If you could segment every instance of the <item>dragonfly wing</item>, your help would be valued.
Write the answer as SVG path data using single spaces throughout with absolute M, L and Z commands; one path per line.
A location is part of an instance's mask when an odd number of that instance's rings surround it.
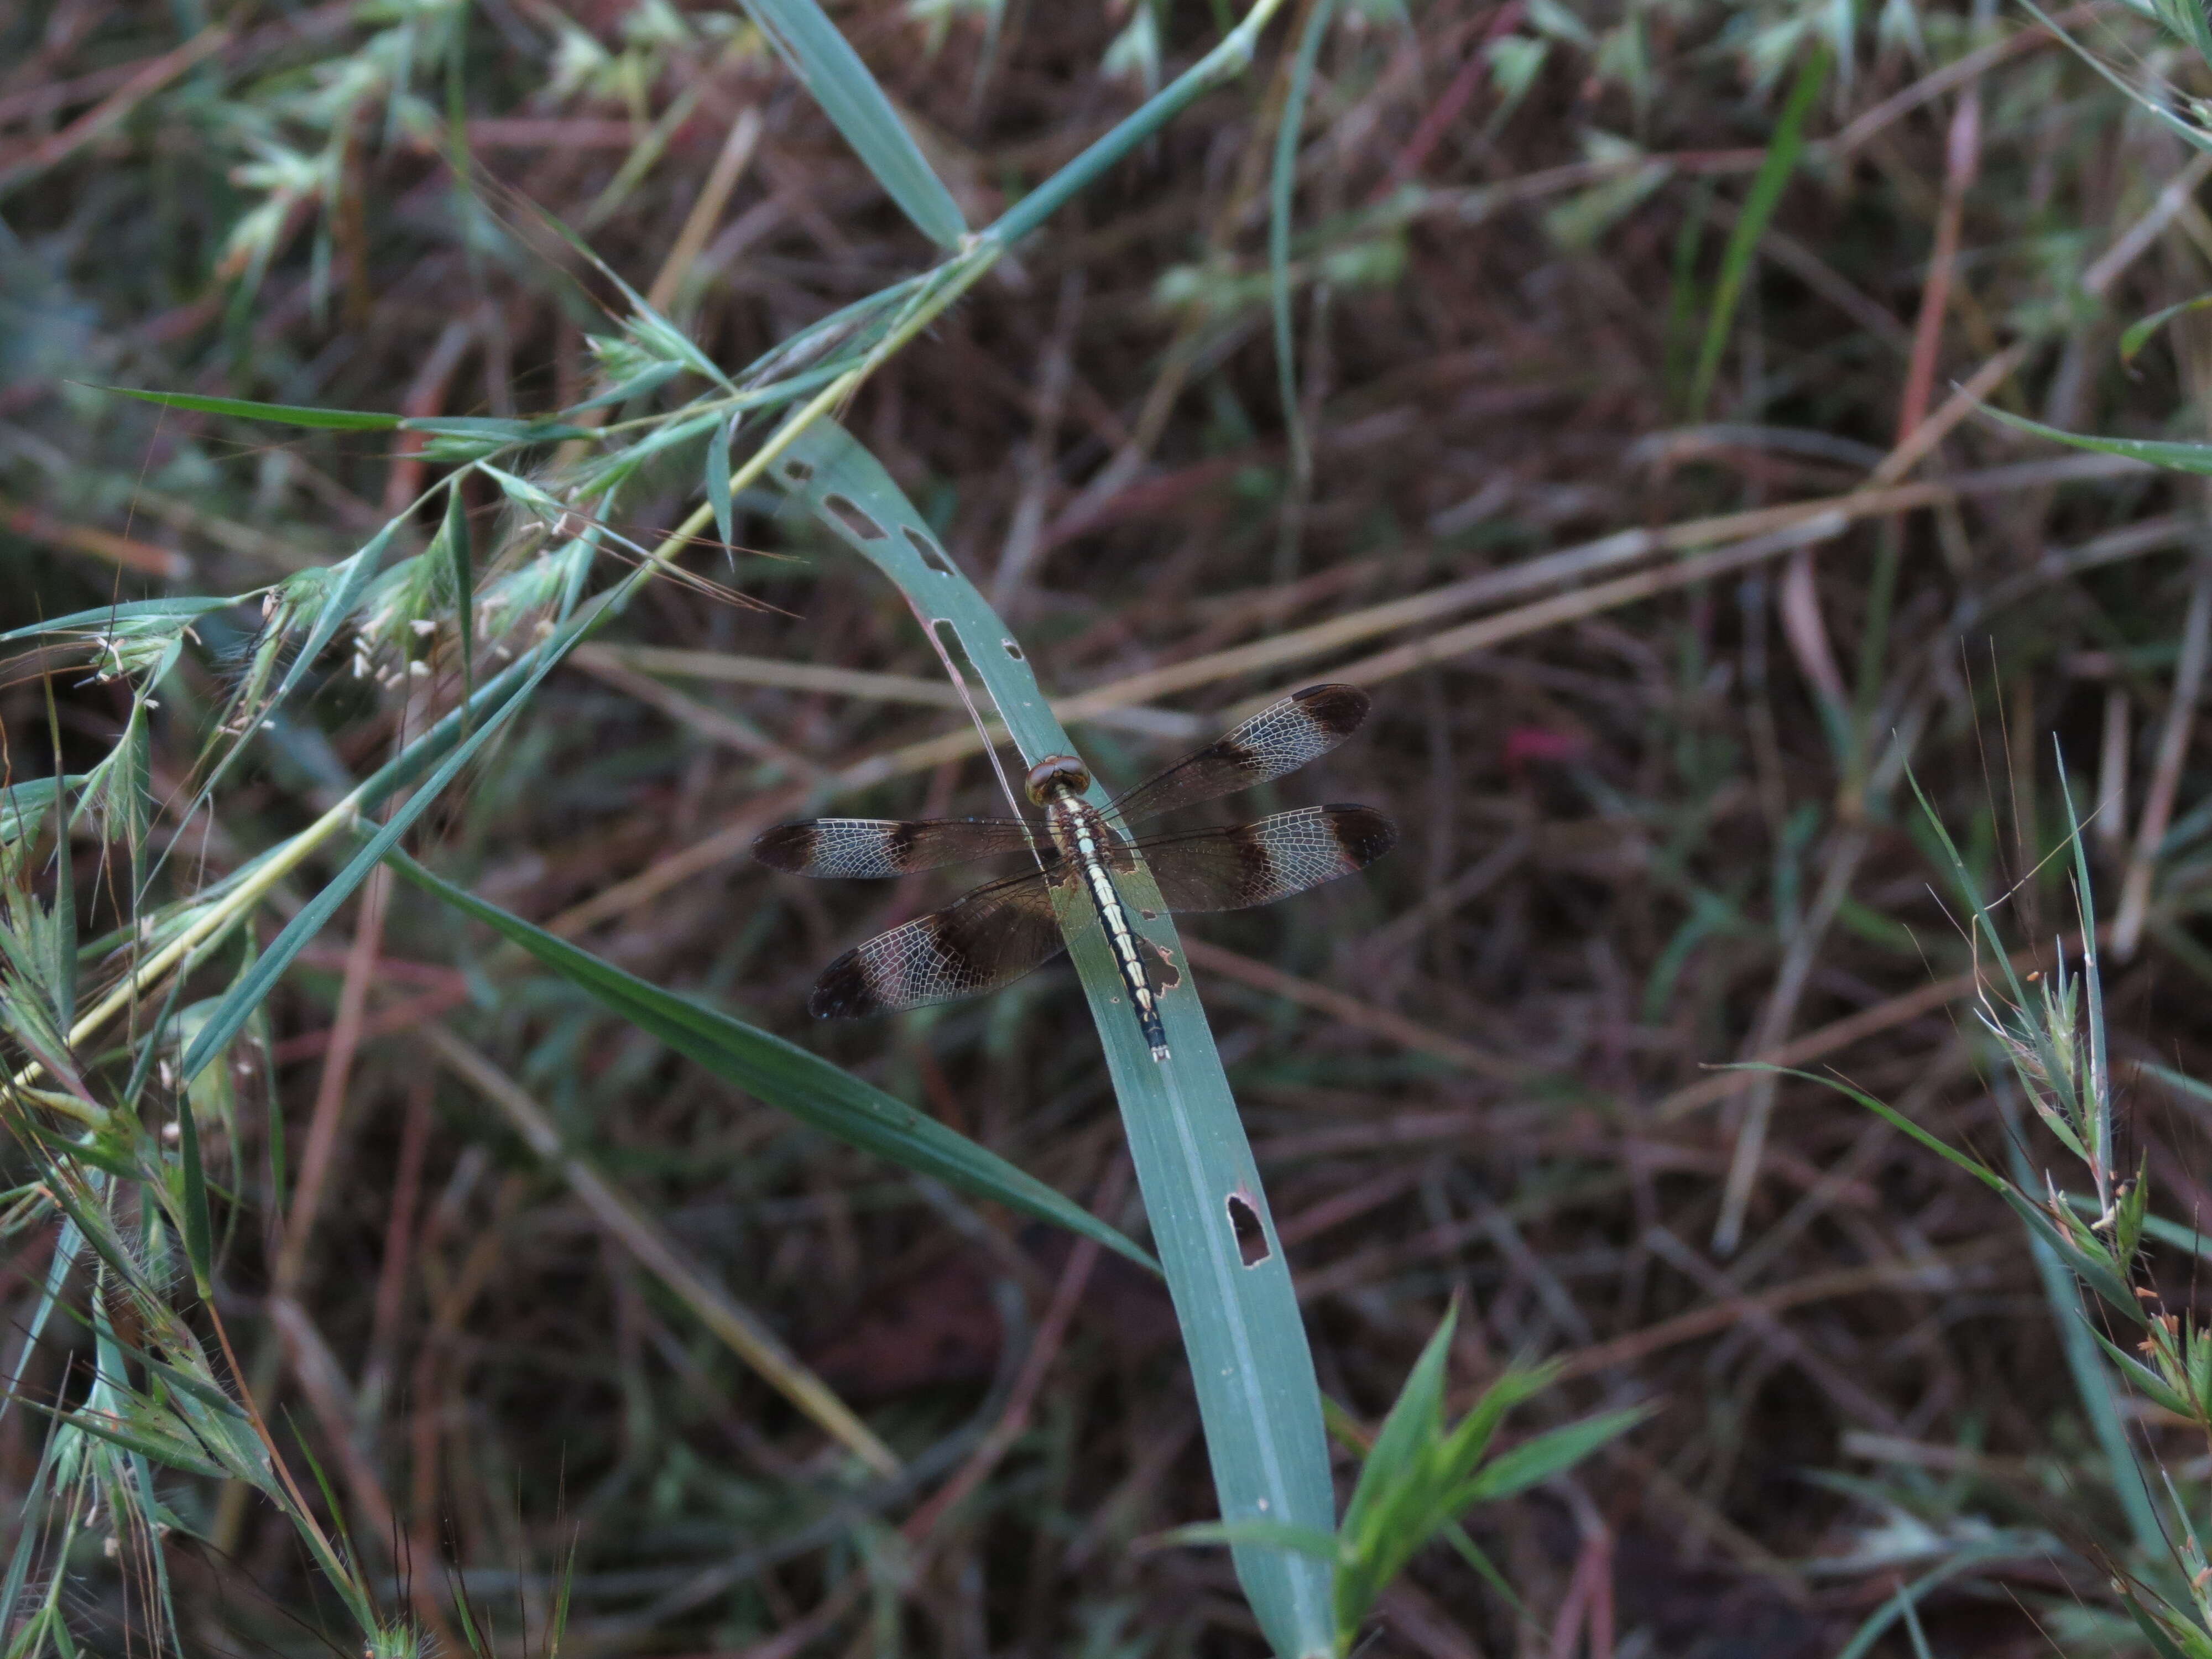
M 819 818 L 776 826 L 756 838 L 751 850 L 758 861 L 787 873 L 824 878 L 884 878 L 1030 848 L 1030 829 L 1017 819 L 903 820 Z
M 1381 814 L 1361 805 L 1331 805 L 1279 814 L 1244 825 L 1146 838 L 1137 842 L 1170 909 L 1179 912 L 1225 911 L 1267 904 L 1360 870 L 1389 850 L 1397 838 L 1395 826 Z
M 1065 948 L 1047 874 L 1033 871 L 977 887 L 946 909 L 928 914 L 864 942 L 835 960 L 820 975 L 808 1006 L 816 1018 L 859 1017 L 949 1001 L 995 989 L 1038 968 Z
M 1124 823 L 1134 823 L 1258 785 L 1296 770 L 1334 748 L 1359 726 L 1371 703 L 1367 693 L 1346 684 L 1326 684 L 1305 689 L 1259 712 L 1228 733 L 1127 793 L 1113 804 Z

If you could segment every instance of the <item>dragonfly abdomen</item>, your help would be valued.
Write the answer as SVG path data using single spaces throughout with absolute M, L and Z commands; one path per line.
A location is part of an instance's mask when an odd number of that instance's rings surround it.
M 1048 807 L 1049 830 L 1066 864 L 1078 872 L 1097 913 L 1127 990 L 1142 1032 L 1156 1061 L 1164 1061 L 1169 1054 L 1158 1006 L 1159 990 L 1146 958 L 1145 943 L 1136 932 L 1111 875 L 1109 849 L 1117 846 L 1119 839 L 1094 807 L 1066 788 Z

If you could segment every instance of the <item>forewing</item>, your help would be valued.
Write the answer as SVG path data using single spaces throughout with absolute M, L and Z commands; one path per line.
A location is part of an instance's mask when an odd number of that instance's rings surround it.
M 1371 703 L 1366 693 L 1349 684 L 1328 684 L 1305 689 L 1261 711 L 1228 733 L 1128 792 L 1114 804 L 1123 822 L 1132 823 L 1263 783 L 1296 770 L 1336 746 L 1360 726 Z
M 1029 828 L 1016 819 L 901 820 L 819 818 L 780 825 L 763 833 L 752 843 L 754 857 L 769 867 L 788 873 L 822 878 L 884 878 L 1030 848 Z
M 860 1017 L 953 1000 L 997 988 L 1032 971 L 1064 949 L 1047 875 L 1033 871 L 976 888 L 948 908 L 927 915 L 863 942 L 833 962 L 819 977 L 808 1006 L 816 1018 Z
M 1145 838 L 1137 842 L 1170 909 L 1178 912 L 1224 911 L 1266 904 L 1360 870 L 1390 849 L 1397 836 L 1391 821 L 1370 808 L 1355 805 L 1331 805 L 1279 814 L 1245 825 Z

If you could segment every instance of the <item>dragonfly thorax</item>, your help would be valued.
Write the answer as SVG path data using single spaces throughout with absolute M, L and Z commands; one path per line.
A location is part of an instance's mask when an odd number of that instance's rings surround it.
M 1059 787 L 1046 801 L 1046 828 L 1050 839 L 1063 859 L 1076 867 L 1099 862 L 1119 871 L 1127 866 L 1127 855 L 1121 851 L 1122 837 L 1098 810 L 1071 787 Z
M 1025 790 L 1031 803 L 1042 806 L 1049 805 L 1064 792 L 1079 795 L 1091 786 L 1091 775 L 1080 760 L 1071 754 L 1047 757 L 1030 769 L 1025 780 Z

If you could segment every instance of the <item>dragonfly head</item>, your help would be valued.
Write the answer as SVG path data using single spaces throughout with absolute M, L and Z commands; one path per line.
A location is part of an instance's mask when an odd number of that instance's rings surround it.
M 1062 785 L 1079 793 L 1089 787 L 1092 777 L 1080 760 L 1070 754 L 1048 757 L 1029 770 L 1025 783 L 1026 793 L 1033 804 L 1045 805 Z

